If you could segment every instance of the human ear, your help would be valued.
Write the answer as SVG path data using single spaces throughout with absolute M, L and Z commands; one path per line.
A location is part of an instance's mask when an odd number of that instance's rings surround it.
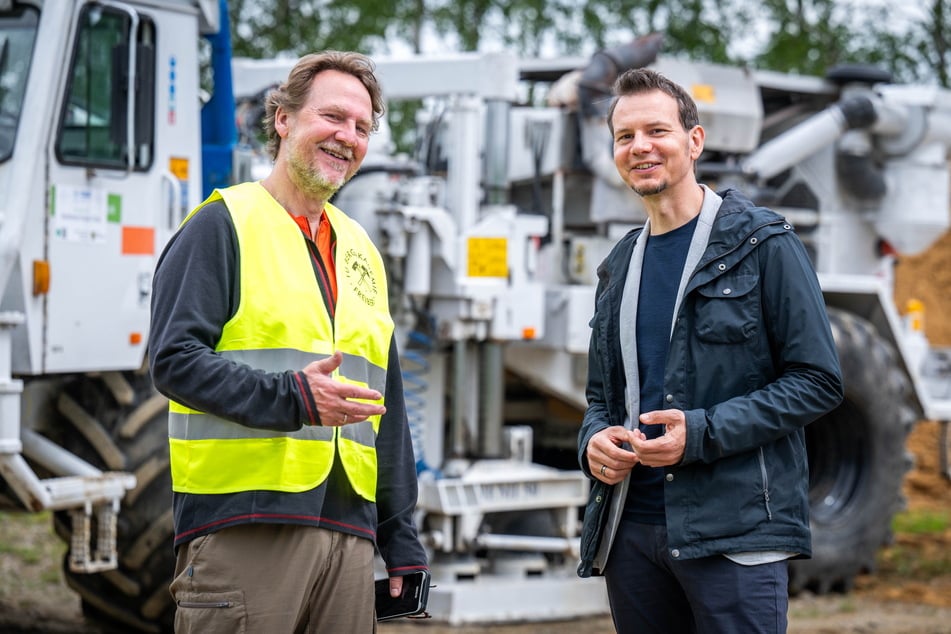
M 705 131 L 699 124 L 690 129 L 689 136 L 691 144 L 691 157 L 694 161 L 699 158 L 703 151 L 705 136 Z
M 283 107 L 278 107 L 275 113 L 274 120 L 274 128 L 281 139 L 286 138 L 288 133 L 288 120 L 289 114 L 285 111 Z

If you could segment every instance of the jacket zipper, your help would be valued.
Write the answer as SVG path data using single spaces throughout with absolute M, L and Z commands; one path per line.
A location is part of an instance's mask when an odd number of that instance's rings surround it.
M 769 503 L 770 502 L 768 481 L 768 477 L 765 464 L 765 459 L 763 449 L 761 446 L 758 451 L 763 487 L 763 492 L 765 508 L 768 520 L 772 519 L 771 511 Z

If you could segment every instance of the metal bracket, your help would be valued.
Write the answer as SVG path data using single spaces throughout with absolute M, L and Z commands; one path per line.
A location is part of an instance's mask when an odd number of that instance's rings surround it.
M 69 567 L 71 571 L 79 573 L 92 573 L 115 569 L 118 565 L 117 554 L 117 519 L 119 507 L 119 500 L 115 500 L 94 506 L 88 502 L 83 508 L 74 508 L 69 511 L 73 527 L 69 560 Z M 93 513 L 95 513 L 96 527 L 96 537 L 94 542 L 92 536 L 92 523 Z
M 20 414 L 23 383 L 11 377 L 11 330 L 23 321 L 22 313 L 0 313 L 0 479 L 6 481 L 28 511 L 55 510 L 68 510 L 73 528 L 69 566 L 72 571 L 88 573 L 117 568 L 117 517 L 122 497 L 137 485 L 134 474 L 117 471 L 105 473 L 30 429 L 21 429 Z M 24 456 L 59 477 L 40 479 Z M 121 392 L 122 386 L 113 382 L 114 389 Z M 92 537 L 94 516 L 96 535 Z

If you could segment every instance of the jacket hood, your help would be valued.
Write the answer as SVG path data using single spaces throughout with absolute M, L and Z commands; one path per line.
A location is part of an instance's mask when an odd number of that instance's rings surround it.
M 792 228 L 783 216 L 767 208 L 755 206 L 746 196 L 734 189 L 727 189 L 718 193 L 723 200 L 713 225 L 706 250 L 689 283 L 686 292 L 706 283 L 734 267 L 752 251 L 760 246 L 770 237 L 788 232 Z
M 776 223 L 785 223 L 785 218 L 771 209 L 754 205 L 745 195 L 733 188 L 729 188 L 717 193 L 723 200 L 716 218 L 709 242 L 709 247 L 712 252 L 721 253 L 735 247 L 737 236 L 749 236 L 764 226 Z

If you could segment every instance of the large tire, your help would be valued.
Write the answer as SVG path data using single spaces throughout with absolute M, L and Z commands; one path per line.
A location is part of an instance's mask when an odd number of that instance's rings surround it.
M 902 484 L 905 474 L 912 466 L 911 454 L 906 451 L 906 439 L 916 419 L 910 383 L 892 346 L 880 336 L 869 322 L 847 312 L 830 308 L 829 316 L 841 364 L 845 394 L 844 401 L 837 409 L 806 427 L 806 439 L 810 473 L 809 490 L 813 551 L 812 559 L 792 561 L 790 565 L 790 594 L 808 590 L 821 594 L 851 589 L 856 575 L 874 570 L 876 554 L 891 538 L 891 522 L 894 514 L 903 508 Z
M 80 595 L 84 613 L 87 617 L 123 632 L 172 632 L 174 608 L 168 589 L 174 569 L 172 509 L 167 433 L 167 400 L 154 390 L 148 372 L 143 371 L 79 376 L 66 382 L 56 404 L 60 424 L 57 428 L 58 443 L 102 470 L 133 472 L 137 480 L 136 487 L 128 492 L 122 501 L 117 527 L 118 569 L 98 574 L 79 574 L 69 570 L 67 552 L 63 568 L 67 584 Z M 58 535 L 69 544 L 72 529 L 68 513 L 61 512 L 54 514 L 54 527 Z

